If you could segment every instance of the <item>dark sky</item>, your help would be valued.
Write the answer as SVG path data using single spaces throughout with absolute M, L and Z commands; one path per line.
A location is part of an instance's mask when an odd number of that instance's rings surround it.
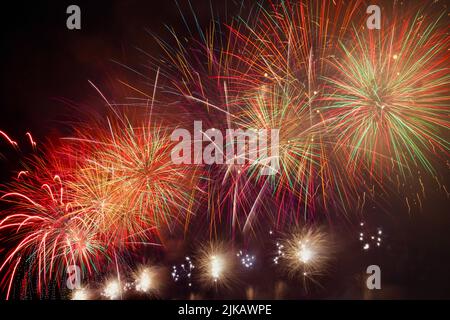
M 80 103 L 87 99 L 90 94 L 94 94 L 89 87 L 87 79 L 97 83 L 113 76 L 111 71 L 115 66 L 111 59 L 127 64 L 135 53 L 134 46 L 141 46 L 153 54 L 158 53 L 152 47 L 152 38 L 145 32 L 145 28 L 157 33 L 164 32 L 164 23 L 178 28 L 182 33 L 181 20 L 174 1 L 132 1 L 40 1 L 36 2 L 14 1 L 3 14 L 1 21 L 1 37 L 2 45 L 1 56 L 2 110 L 0 122 L 2 128 L 15 136 L 22 135 L 22 130 L 30 130 L 39 137 L 44 136 L 67 111 L 58 99 L 63 98 L 73 100 Z M 66 7 L 75 2 L 82 8 L 82 31 L 71 31 L 66 28 Z
M 25 141 L 25 132 L 32 131 L 38 141 L 65 129 L 64 122 L 72 116 L 73 112 L 63 100 L 71 100 L 82 106 L 99 98 L 89 85 L 87 79 L 100 84 L 113 81 L 118 67 L 110 60 L 118 60 L 125 64 L 138 64 L 135 47 L 142 47 L 149 53 L 157 55 L 158 51 L 151 37 L 146 33 L 146 29 L 161 35 L 166 34 L 164 24 L 173 26 L 179 34 L 186 32 L 174 0 L 148 1 L 129 0 L 125 1 L 62 1 L 14 1 L 3 10 L 0 28 L 2 48 L 0 52 L 1 76 L 0 129 L 7 132 L 18 141 Z M 374 262 L 386 265 L 386 278 L 392 288 L 401 288 L 397 297 L 420 298 L 450 298 L 450 222 L 447 198 L 430 187 L 427 201 L 422 212 L 409 215 L 404 208 L 402 195 L 393 193 L 382 216 L 376 223 L 386 228 L 391 248 L 387 248 L 381 254 L 370 257 L 358 255 L 360 265 Z M 351 272 L 344 263 L 354 260 L 355 250 L 341 252 L 341 261 L 336 270 L 341 276 L 336 283 L 336 297 L 345 297 L 346 278 Z M 79 4 L 82 12 L 82 31 L 71 31 L 66 28 L 66 7 L 71 4 Z M 6 159 L 0 160 L 0 177 L 2 183 L 6 182 L 14 165 L 14 155 L 9 154 L 2 143 L 0 151 Z M 197 0 L 192 2 L 201 24 L 206 24 L 210 17 L 208 0 Z M 215 1 L 214 8 L 219 12 L 225 12 L 225 1 Z M 347 297 L 355 297 L 354 291 Z

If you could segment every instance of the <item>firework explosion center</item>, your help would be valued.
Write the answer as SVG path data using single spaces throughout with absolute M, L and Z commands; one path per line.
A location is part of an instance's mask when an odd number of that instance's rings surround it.
M 194 130 L 193 135 L 186 129 L 179 128 L 174 130 L 171 136 L 171 141 L 178 141 L 178 144 L 172 149 L 171 158 L 174 164 L 224 164 L 231 165 L 235 164 L 242 165 L 246 164 L 257 165 L 261 167 L 261 175 L 272 175 L 279 171 L 279 129 L 226 129 L 225 134 L 225 147 L 224 144 L 224 135 L 220 130 L 213 128 L 204 131 L 202 121 L 194 121 Z M 209 143 L 204 149 L 203 143 Z

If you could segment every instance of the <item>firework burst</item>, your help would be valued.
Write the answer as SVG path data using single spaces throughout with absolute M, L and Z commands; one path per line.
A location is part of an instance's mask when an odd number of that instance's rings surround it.
M 83 288 L 84 289 L 78 289 L 73 291 L 71 300 L 89 300 L 91 296 L 91 294 L 88 290 Z
M 177 166 L 172 163 L 170 156 L 173 145 L 168 136 L 160 129 L 152 129 L 148 127 L 134 127 L 130 125 L 126 127 L 118 126 L 111 127 L 110 133 L 97 134 L 93 137 L 81 139 L 93 150 L 88 159 L 78 171 L 71 187 L 76 193 L 77 205 L 87 212 L 88 219 L 99 227 L 112 243 L 120 243 L 129 245 L 148 242 L 152 235 L 159 236 L 160 228 L 164 226 L 171 227 L 175 221 L 181 221 L 181 217 L 185 217 L 187 222 L 194 206 L 195 183 L 195 172 L 187 166 Z
M 116 279 L 112 279 L 108 281 L 107 281 L 101 294 L 101 295 L 110 300 L 117 300 L 122 298 L 123 293 L 124 289 L 122 287 L 120 280 Z
M 212 244 L 202 247 L 198 255 L 198 262 L 197 262 L 200 281 L 207 287 L 229 287 L 231 284 L 235 276 L 234 269 L 233 257 L 229 250 L 223 244 L 211 243 Z
M 336 76 L 327 78 L 330 88 L 330 93 L 327 99 L 330 105 L 323 108 L 328 117 L 334 120 L 331 126 L 337 137 L 339 149 L 347 154 L 347 165 L 354 170 L 365 167 L 374 172 L 391 172 L 394 167 L 403 175 L 410 173 L 413 166 L 420 166 L 433 174 L 433 169 L 430 154 L 441 152 L 448 156 L 449 145 L 442 133 L 447 133 L 450 125 L 448 116 L 450 79 L 448 66 L 449 56 L 449 36 L 444 29 L 439 28 L 440 19 L 430 21 L 421 12 L 409 19 L 395 20 L 391 26 L 382 28 L 379 32 L 371 32 L 355 30 L 352 44 L 341 43 L 341 58 L 332 59 L 332 63 L 336 71 Z
M 133 285 L 136 291 L 140 293 L 149 294 L 155 295 L 161 292 L 164 280 L 166 280 L 164 276 L 164 271 L 161 267 L 153 266 L 142 266 L 137 269 L 134 273 L 134 280 Z
M 105 255 L 104 247 L 101 240 L 98 236 L 96 227 L 90 223 L 81 215 L 77 215 L 77 209 L 73 207 L 71 200 L 71 194 L 66 192 L 66 188 L 60 176 L 48 176 L 49 172 L 43 167 L 41 172 L 34 174 L 29 172 L 26 176 L 20 175 L 16 182 L 12 183 L 9 187 L 10 191 L 2 196 L 3 200 L 9 203 L 11 207 L 0 222 L 0 231 L 4 234 L 13 234 L 6 241 L 11 244 L 10 249 L 0 267 L 0 272 L 5 270 L 6 276 L 2 279 L 3 284 L 8 284 L 7 298 L 9 296 L 12 282 L 17 275 L 17 268 L 19 263 L 24 266 L 24 277 L 36 277 L 38 293 L 42 293 L 49 283 L 55 280 L 58 284 L 65 278 L 67 267 L 71 265 L 81 266 L 83 270 L 90 274 L 94 273 Z
M 323 274 L 329 264 L 332 253 L 332 246 L 328 235 L 320 229 L 309 227 L 306 227 L 294 232 L 283 241 L 278 244 L 277 252 L 277 256 L 281 257 L 281 262 L 288 275 L 295 277 L 299 277 L 304 280 L 308 279 L 312 279 L 316 276 Z M 282 250 L 282 254 L 280 256 L 280 250 Z

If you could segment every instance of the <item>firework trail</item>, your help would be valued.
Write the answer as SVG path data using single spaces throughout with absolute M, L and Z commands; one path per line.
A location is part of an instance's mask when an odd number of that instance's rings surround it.
M 6 140 L 10 145 L 16 148 L 18 145 L 18 143 L 10 138 L 5 132 L 1 131 L 0 132 L 0 137 L 2 137 L 2 139 Z

